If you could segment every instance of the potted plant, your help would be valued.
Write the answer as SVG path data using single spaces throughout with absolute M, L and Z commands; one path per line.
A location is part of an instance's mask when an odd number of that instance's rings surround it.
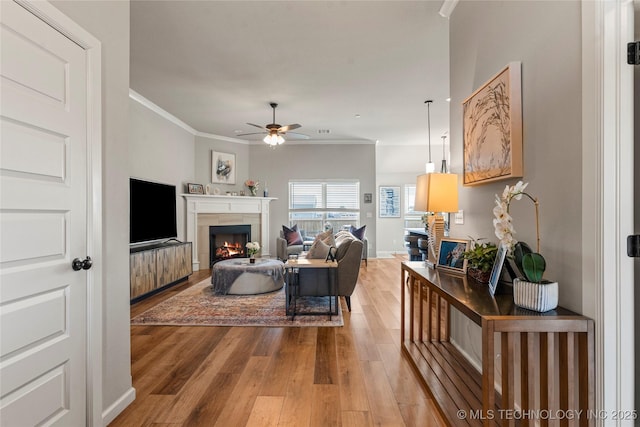
M 250 263 L 255 263 L 255 256 L 259 251 L 260 250 L 260 246 L 259 242 L 249 242 L 246 244 L 247 252 L 249 255 L 250 259 Z
M 497 246 L 491 242 L 487 242 L 481 243 L 482 238 L 476 239 L 472 239 L 472 247 L 463 254 L 464 258 L 468 260 L 467 274 L 475 280 L 484 284 L 488 283 L 497 252 Z
M 558 303 L 558 283 L 542 279 L 546 266 L 546 261 L 540 253 L 539 212 L 539 201 L 524 191 L 528 184 L 520 181 L 514 186 L 507 186 L 500 197 L 496 195 L 496 206 L 493 211 L 495 217 L 493 221 L 496 236 L 500 239 L 500 243 L 506 246 L 519 271 L 523 278 L 517 278 L 513 280 L 514 303 L 518 306 L 540 312 L 548 311 L 556 308 Z M 513 236 L 515 232 L 509 212 L 509 207 L 512 200 L 520 200 L 524 195 L 533 202 L 535 207 L 537 252 L 533 251 L 526 243 L 516 241 Z

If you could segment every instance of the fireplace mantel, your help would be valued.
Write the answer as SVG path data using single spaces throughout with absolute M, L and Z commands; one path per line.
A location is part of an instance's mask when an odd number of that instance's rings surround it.
M 186 211 L 187 241 L 192 242 L 193 258 L 193 270 L 196 271 L 200 269 L 200 262 L 198 258 L 198 214 L 217 214 L 221 215 L 230 214 L 258 214 L 260 219 L 260 236 L 262 251 L 262 256 L 269 257 L 269 203 L 278 198 L 241 196 L 208 195 L 181 194 L 186 200 Z M 209 263 L 206 259 L 204 263 Z M 206 245 L 209 244 L 207 240 Z

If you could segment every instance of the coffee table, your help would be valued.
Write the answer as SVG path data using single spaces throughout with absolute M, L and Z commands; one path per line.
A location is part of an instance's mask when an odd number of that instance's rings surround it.
M 220 261 L 214 264 L 212 270 L 212 285 L 214 293 L 218 295 L 232 294 L 233 295 L 247 295 L 271 292 L 281 289 L 284 284 L 284 265 L 280 260 L 256 258 L 255 263 L 250 263 L 249 258 L 236 258 L 227 260 Z
M 296 314 L 313 315 L 329 315 L 329 319 L 331 320 L 332 315 L 338 315 L 338 294 L 337 271 L 338 263 L 335 261 L 326 261 L 323 259 L 314 259 L 300 258 L 287 260 L 284 266 L 287 276 L 286 284 L 287 288 L 286 296 L 286 314 L 291 316 L 292 322 Z M 329 287 L 331 294 L 329 297 L 329 309 L 327 312 L 309 313 L 310 312 L 300 313 L 297 310 L 297 299 L 304 295 L 304 289 L 300 289 L 305 285 L 300 283 L 299 278 L 299 271 L 302 269 L 329 269 Z

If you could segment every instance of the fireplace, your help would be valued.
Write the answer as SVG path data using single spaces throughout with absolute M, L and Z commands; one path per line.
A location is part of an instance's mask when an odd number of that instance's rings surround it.
M 234 258 L 241 258 L 246 257 L 246 245 L 251 239 L 251 225 L 245 224 L 246 225 L 209 226 L 209 235 L 210 261 L 209 266 L 212 267 L 216 262 L 227 259 Z

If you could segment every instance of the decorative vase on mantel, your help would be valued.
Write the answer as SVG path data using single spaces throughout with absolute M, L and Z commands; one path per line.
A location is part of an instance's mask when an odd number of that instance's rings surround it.
M 254 255 L 252 255 L 254 254 L 250 255 L 249 261 L 251 264 L 255 264 L 256 260 Z
M 249 187 L 249 191 L 251 196 L 257 196 L 257 187 Z

